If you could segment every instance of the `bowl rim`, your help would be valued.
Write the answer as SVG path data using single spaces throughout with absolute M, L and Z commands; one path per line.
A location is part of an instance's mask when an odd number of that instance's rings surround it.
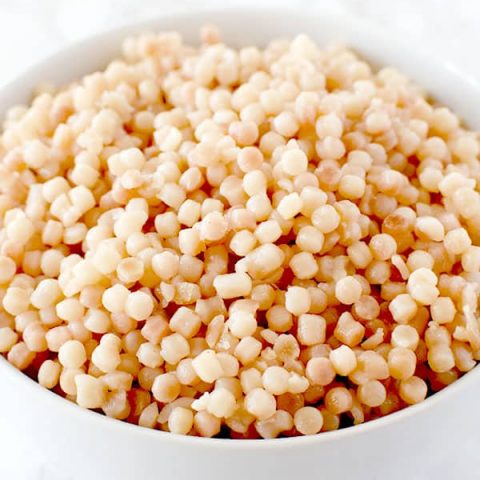
M 418 415 L 451 398 L 460 395 L 480 378 L 480 367 L 475 367 L 450 385 L 432 395 L 420 403 L 365 423 L 315 435 L 270 439 L 242 439 L 206 438 L 195 436 L 185 436 L 143 427 L 108 417 L 91 410 L 82 408 L 42 386 L 9 363 L 4 357 L 0 354 L 0 382 L 6 378 L 21 389 L 45 402 L 44 408 L 52 408 L 56 415 L 65 415 L 73 422 L 90 422 L 93 428 L 102 426 L 116 432 L 131 436 L 143 436 L 157 442 L 166 440 L 179 446 L 189 445 L 202 448 L 219 447 L 228 449 L 293 448 L 342 440 L 351 437 L 357 437 L 369 432 L 398 424 L 411 417 Z M 8 103 L 9 94 L 14 93 L 18 82 L 25 81 L 31 76 L 35 78 L 38 71 L 66 60 L 73 53 L 85 51 L 112 37 L 125 36 L 138 33 L 144 30 L 155 29 L 157 24 L 164 24 L 170 20 L 186 19 L 198 17 L 198 25 L 205 23 L 202 19 L 211 16 L 218 18 L 226 17 L 249 18 L 260 15 L 277 16 L 306 16 L 295 9 L 281 5 L 277 7 L 221 7 L 193 8 L 188 11 L 179 10 L 132 22 L 108 29 L 69 44 L 36 62 L 10 81 L 0 87 L 0 103 Z M 393 37 L 383 27 L 375 25 L 364 19 L 349 15 L 335 13 L 320 7 L 313 7 L 311 15 L 326 17 L 330 21 L 345 25 L 358 35 L 374 40 L 385 42 L 390 49 L 403 49 L 409 58 L 414 58 L 416 64 L 421 62 L 426 66 L 423 70 L 442 74 L 448 78 L 448 82 L 459 86 L 462 93 L 471 93 L 474 98 L 480 98 L 480 85 L 474 78 L 463 73 L 450 63 L 443 61 L 434 54 L 418 46 L 414 48 L 402 39 Z M 36 85 L 29 83 L 30 90 Z

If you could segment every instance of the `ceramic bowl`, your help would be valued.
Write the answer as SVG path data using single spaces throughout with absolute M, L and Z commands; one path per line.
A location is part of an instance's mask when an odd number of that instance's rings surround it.
M 374 480 L 480 478 L 477 460 L 479 426 L 480 370 L 476 368 L 453 384 L 420 404 L 366 424 L 313 436 L 271 440 L 234 440 L 187 437 L 147 429 L 114 420 L 80 408 L 38 385 L 0 357 L 0 434 L 4 440 L 0 458 L 11 448 L 34 452 L 44 460 L 46 475 L 37 478 L 50 479 L 49 471 L 56 472 L 58 478 L 73 480 L 136 480 L 198 480 L 291 479 L 314 478 L 318 480 Z M 339 17 L 316 10 L 254 9 L 201 10 L 159 17 L 101 34 L 68 47 L 30 69 L 0 91 L 0 115 L 16 103 L 28 101 L 34 86 L 45 80 L 59 84 L 76 79 L 103 66 L 119 52 L 121 41 L 127 35 L 147 30 L 178 30 L 188 42 L 197 42 L 199 26 L 212 22 L 221 27 L 226 42 L 235 45 L 265 45 L 270 39 L 305 33 L 321 44 L 344 41 L 375 65 L 391 65 L 406 73 L 441 102 L 451 107 L 472 127 L 479 127 L 480 87 L 446 63 L 427 54 L 417 45 L 350 17 Z M 16 438 L 14 445 L 9 445 L 9 438 Z

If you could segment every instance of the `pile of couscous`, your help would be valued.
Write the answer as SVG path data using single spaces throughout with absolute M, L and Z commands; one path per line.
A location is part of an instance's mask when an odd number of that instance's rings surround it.
M 8 361 L 46 387 L 83 407 L 148 428 L 205 437 L 260 438 L 315 434 L 374 419 L 419 402 L 472 369 L 480 358 L 480 329 L 476 313 L 480 274 L 479 135 L 464 128 L 451 110 L 430 103 L 422 91 L 394 69 L 375 70 L 345 47 L 321 48 L 303 35 L 270 43 L 264 50 L 256 47 L 233 48 L 222 43 L 216 27 L 202 28 L 200 47 L 185 46 L 179 33 L 144 34 L 124 41 L 122 56 L 105 68 L 63 88 L 43 87 L 29 107 L 15 106 L 7 114 L 0 140 L 0 350 Z

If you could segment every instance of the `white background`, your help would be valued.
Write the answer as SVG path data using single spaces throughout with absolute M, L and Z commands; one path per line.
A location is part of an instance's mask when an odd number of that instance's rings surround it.
M 321 8 L 337 12 L 347 12 L 370 20 L 416 40 L 418 44 L 440 55 L 464 71 L 480 79 L 480 62 L 476 51 L 479 43 L 478 20 L 480 13 L 480 2 L 476 0 L 246 0 L 230 1 L 226 0 L 0 0 L 0 85 L 13 77 L 31 63 L 71 42 L 97 31 L 102 30 L 137 19 L 149 17 L 173 10 L 187 10 L 194 7 L 237 4 L 246 5 L 288 5 L 300 8 Z
M 366 19 L 398 34 L 407 36 L 466 73 L 480 81 L 480 61 L 477 53 L 480 37 L 478 29 L 478 19 L 480 15 L 480 2 L 476 0 L 292 0 L 244 0 L 240 2 L 217 1 L 167 0 L 0 0 L 0 86 L 9 81 L 32 63 L 74 41 L 95 32 L 138 19 L 155 16 L 168 11 L 229 4 L 254 5 L 294 5 L 299 8 L 320 8 L 335 12 L 348 13 Z M 11 480 L 63 480 L 61 473 L 55 473 L 40 465 L 36 452 L 27 452 L 6 448 L 15 444 L 15 438 L 3 438 L 0 427 L 0 479 Z M 0 420 L 2 415 L 8 415 L 8 412 L 0 412 Z

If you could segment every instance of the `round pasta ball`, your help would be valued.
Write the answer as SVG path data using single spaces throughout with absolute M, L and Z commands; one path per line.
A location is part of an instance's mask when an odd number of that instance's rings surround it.
M 245 406 L 246 410 L 258 419 L 262 420 L 266 419 L 270 417 L 275 413 L 276 409 L 276 402 L 275 398 L 272 394 L 261 388 L 255 388 L 246 395 L 245 400 Z
M 294 176 L 301 174 L 307 170 L 308 162 L 308 158 L 302 150 L 298 149 L 291 149 L 293 150 L 288 150 L 281 156 L 282 167 L 284 171 L 287 175 Z
M 295 427 L 298 431 L 304 435 L 310 435 L 318 433 L 321 429 L 323 425 L 323 417 L 321 412 L 317 408 L 307 406 L 299 409 L 295 412 L 294 419 L 294 423 Z
M 58 353 L 58 358 L 61 364 L 66 368 L 78 369 L 84 364 L 87 358 L 84 346 L 82 343 L 76 340 L 69 340 L 62 345 Z
M 100 71 L 58 89 L 40 88 L 30 106 L 15 107 L 7 112 L 1 131 L 0 351 L 12 365 L 60 395 L 113 418 L 177 434 L 238 439 L 317 434 L 374 419 L 419 402 L 474 368 L 478 360 L 477 304 L 480 263 L 480 194 L 478 190 L 479 134 L 466 128 L 452 110 L 432 104 L 427 96 L 390 67 L 378 71 L 346 47 L 325 50 L 303 34 L 262 47 L 236 48 L 222 42 L 219 28 L 207 25 L 200 32 L 201 46 L 188 45 L 177 32 L 135 35 L 125 40 L 121 55 Z
M 137 321 L 145 320 L 153 313 L 154 304 L 151 296 L 141 291 L 137 291 L 129 294 L 126 300 L 125 305 L 125 313 Z
M 351 276 L 347 276 L 337 281 L 335 288 L 335 295 L 338 300 L 343 304 L 348 305 L 352 305 L 360 299 L 362 292 L 362 288 L 360 284 L 357 279 Z
M 168 425 L 169 431 L 176 434 L 187 435 L 192 428 L 193 424 L 194 416 L 192 411 L 186 408 L 182 407 L 175 407 L 168 417 Z

